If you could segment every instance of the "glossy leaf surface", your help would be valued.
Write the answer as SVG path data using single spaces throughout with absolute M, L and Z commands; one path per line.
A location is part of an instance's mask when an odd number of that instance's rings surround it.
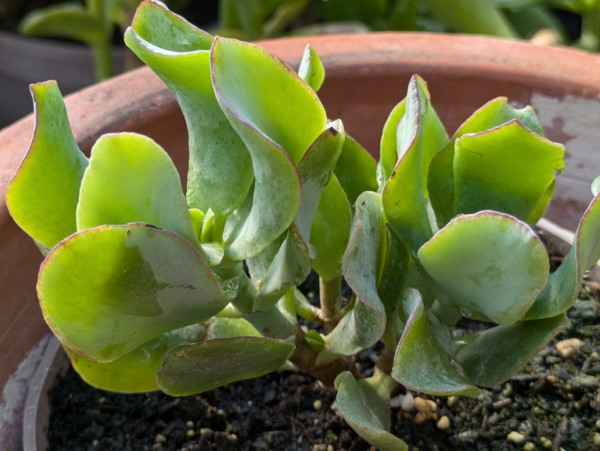
M 488 102 L 472 114 L 457 130 L 443 150 L 438 153 L 432 161 L 429 170 L 428 184 L 431 202 L 437 217 L 439 227 L 442 227 L 460 212 L 455 211 L 455 197 L 454 164 L 455 146 L 457 139 L 466 134 L 480 133 L 516 119 L 527 128 L 533 132 L 542 135 L 543 131 L 532 107 L 526 107 L 522 109 L 515 109 L 510 106 L 506 98 L 500 97 Z
M 349 240 L 351 225 L 351 208 L 347 197 L 335 174 L 323 190 L 311 228 L 310 241 L 315 250 L 315 255 L 312 263 L 312 267 L 322 279 L 328 281 L 341 276 L 342 258 Z
M 538 204 L 552 186 L 555 174 L 563 169 L 564 146 L 549 141 L 530 131 L 517 121 L 514 120 L 504 125 L 483 133 L 466 135 L 456 140 L 454 160 L 455 202 L 454 208 L 456 213 L 471 213 L 486 209 L 507 213 L 533 225 L 545 210 L 545 204 L 542 209 Z M 546 206 L 550 199 L 546 196 Z
M 552 318 L 530 321 L 523 321 L 510 325 L 498 326 L 462 339 L 467 345 L 458 344 L 459 349 L 457 353 L 458 359 L 470 378 L 478 385 L 486 387 L 492 387 L 502 383 L 518 371 L 530 360 L 561 330 L 569 324 L 565 315 L 559 315 Z
M 226 216 L 239 206 L 245 198 L 253 180 L 251 159 L 243 143 L 231 126 L 217 103 L 212 84 L 210 72 L 210 53 L 213 37 L 192 25 L 180 17 L 170 12 L 163 6 L 154 2 L 144 2 L 138 10 L 131 27 L 126 31 L 125 42 L 133 52 L 163 79 L 181 106 L 186 122 L 189 138 L 190 155 L 187 188 L 187 195 L 189 206 L 206 212 L 209 208 L 218 215 Z
M 407 318 L 407 322 L 396 350 L 391 374 L 394 379 L 412 389 L 432 394 L 445 395 L 477 396 L 479 389 L 472 382 L 451 353 L 451 349 L 445 349 L 436 338 L 436 334 L 428 320 L 420 294 L 415 290 L 409 290 L 405 295 L 403 303 L 404 314 Z
M 467 316 L 471 313 L 480 314 L 496 323 L 507 324 L 515 322 L 525 314 L 546 283 L 549 271 L 549 265 L 547 253 L 543 245 L 532 230 L 524 223 L 510 216 L 495 212 L 486 211 L 475 214 L 460 216 L 449 223 L 418 251 L 418 256 L 422 265 L 451 301 L 464 310 Z
M 374 388 L 364 380 L 356 381 L 350 372 L 343 372 L 335 379 L 335 386 L 337 390 L 336 401 L 339 409 L 345 421 L 363 438 L 378 449 L 384 451 L 396 451 L 409 450 L 406 443 L 389 432 L 391 414 L 388 401 L 380 396 Z
M 195 343 L 204 329 L 198 325 L 194 325 L 168 332 L 146 343 L 123 356 L 109 363 L 97 363 L 67 349 L 68 354 L 75 370 L 88 384 L 101 389 L 124 393 L 140 393 L 158 390 L 157 375 L 166 357 L 174 350 Z
M 38 281 L 38 292 L 44 316 L 56 335 L 68 347 L 90 359 L 100 362 L 109 362 L 123 356 L 149 341 L 167 332 L 208 319 L 222 309 L 228 301 L 213 273 L 192 245 L 174 233 L 142 224 L 132 224 L 125 226 L 104 226 L 79 232 L 60 243 L 46 258 L 42 265 Z
M 309 147 L 325 129 L 327 119 L 325 111 L 314 91 L 287 65 L 260 47 L 255 45 L 225 38 L 217 38 L 213 46 L 211 68 L 215 90 L 218 98 L 224 110 L 228 110 L 238 133 L 240 127 L 235 123 L 242 123 L 275 143 L 286 151 L 296 165 Z
M 255 177 L 255 182 L 252 200 L 239 214 L 229 219 L 225 229 L 226 256 L 234 260 L 242 260 L 256 255 L 276 239 L 290 226 L 296 215 L 300 202 L 300 181 L 294 161 L 298 161 L 325 128 L 325 119 L 321 120 L 322 108 L 311 89 L 288 67 L 259 47 L 233 40 L 218 38 L 213 47 L 211 65 L 215 90 L 218 100 L 230 121 L 250 151 Z M 252 67 L 263 66 L 271 71 L 270 77 L 260 77 Z M 297 126 L 298 122 L 306 120 L 306 128 Z M 308 119 L 304 114 L 313 115 Z
M 81 180 L 88 161 L 79 149 L 73 137 L 65 107 L 56 82 L 46 82 L 31 86 L 36 118 L 34 134 L 28 152 L 7 188 L 6 201 L 11 214 L 16 223 L 37 242 L 49 249 L 66 237 L 76 231 L 76 222 L 75 213 L 79 195 Z
M 233 382 L 261 376 L 276 370 L 284 364 L 293 352 L 294 345 L 285 341 L 256 337 L 234 337 L 236 338 L 208 340 L 186 348 L 173 354 L 167 358 L 159 375 L 159 386 L 166 393 L 175 396 L 184 396 L 204 392 Z
M 353 205 L 360 194 L 365 191 L 377 191 L 377 183 L 375 175 L 376 167 L 376 163 L 373 157 L 356 141 L 350 136 L 346 134 L 342 150 L 335 167 L 334 172 L 345 192 L 351 205 Z
M 110 223 L 114 225 L 142 222 L 177 233 L 198 247 L 198 242 L 176 168 L 167 153 L 154 141 L 142 135 L 131 133 L 119 134 L 105 135 L 98 140 L 92 149 L 89 165 L 85 172 L 81 186 L 79 203 L 77 207 L 77 219 L 78 231 Z
M 393 230 L 407 245 L 413 253 L 433 235 L 433 227 L 428 196 L 427 183 L 428 167 L 435 154 L 442 149 L 448 139 L 446 132 L 431 104 L 425 82 L 416 76 L 411 79 L 407 93 L 405 111 L 398 123 L 396 139 L 397 151 L 397 163 L 383 190 L 383 204 L 386 216 Z

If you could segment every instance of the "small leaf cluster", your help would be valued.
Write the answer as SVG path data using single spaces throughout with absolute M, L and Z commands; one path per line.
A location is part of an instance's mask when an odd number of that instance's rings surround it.
M 383 129 L 379 163 L 346 132 L 340 120 L 330 120 L 316 93 L 325 78 L 324 68 L 314 50 L 307 48 L 297 73 L 258 45 L 208 35 L 155 1 L 143 1 L 125 37 L 127 44 L 169 87 L 181 107 L 189 131 L 189 165 L 185 194 L 176 168 L 166 152 L 150 138 L 134 133 L 107 134 L 97 140 L 88 159 L 76 145 L 58 87 L 53 81 L 32 86 L 37 121 L 31 147 L 7 189 L 7 204 L 14 219 L 35 241 L 45 255 L 36 284 L 44 317 L 67 351 L 77 372 L 92 385 L 119 392 L 141 392 L 159 389 L 176 396 L 198 393 L 290 366 L 336 386 L 338 406 L 346 421 L 369 442 L 382 449 L 404 449 L 406 444 L 390 434 L 389 398 L 402 386 L 430 394 L 476 396 L 482 387 L 496 386 L 516 372 L 568 322 L 565 313 L 576 298 L 584 273 L 600 257 L 600 208 L 597 196 L 582 218 L 573 247 L 559 268 L 550 275 L 547 251 L 533 227 L 549 206 L 557 174 L 563 170 L 564 147 L 546 139 L 532 108 L 515 109 L 502 97 L 483 105 L 450 137 L 432 106 L 425 81 L 413 76 L 404 99 L 393 109 Z M 364 378 L 355 366 L 354 355 L 379 343 L 383 348 L 372 376 Z M 298 287 L 313 270 L 319 276 L 319 304 L 311 303 Z M 456 324 L 467 319 L 484 325 L 469 335 L 455 335 Z M 344 280 L 353 293 L 347 298 L 341 294 Z

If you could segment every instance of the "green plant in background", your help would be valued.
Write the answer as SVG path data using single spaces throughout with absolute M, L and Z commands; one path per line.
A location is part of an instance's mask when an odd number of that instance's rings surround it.
M 145 0 L 125 36 L 126 44 L 164 80 L 179 102 L 189 130 L 189 169 L 185 196 L 177 171 L 164 150 L 149 138 L 133 133 L 106 134 L 95 143 L 88 160 L 73 139 L 59 89 L 53 81 L 32 85 L 37 121 L 31 148 L 7 189 L 7 205 L 15 221 L 33 238 L 44 254 L 37 287 L 44 317 L 66 349 L 77 372 L 92 385 L 119 392 L 141 392 L 159 389 L 176 396 L 194 394 L 291 366 L 337 388 L 337 406 L 346 420 L 365 440 L 381 449 L 406 449 L 406 443 L 390 434 L 389 399 L 401 386 L 431 394 L 476 396 L 482 387 L 497 386 L 517 371 L 568 322 L 565 313 L 576 299 L 583 274 L 600 257 L 600 197 L 593 200 L 580 223 L 573 248 L 558 269 L 550 275 L 547 252 L 532 228 L 550 203 L 556 175 L 563 169 L 564 146 L 546 140 L 532 108 L 513 109 L 503 97 L 487 102 L 449 138 L 431 103 L 425 82 L 416 75 L 410 82 L 406 98 L 393 109 L 383 130 L 379 163 L 345 132 L 341 120 L 330 121 L 316 94 L 326 74 L 314 50 L 307 48 L 297 73 L 259 46 L 206 34 L 156 2 Z M 364 378 L 355 367 L 354 355 L 379 343 L 384 345 L 372 375 Z M 310 302 L 298 288 L 312 270 L 320 277 L 318 303 Z M 458 337 L 451 334 L 462 317 L 482 323 L 477 332 Z M 344 278 L 353 293 L 348 300 L 341 295 Z
M 481 34 L 508 38 L 533 39 L 538 42 L 572 45 L 591 51 L 600 51 L 600 2 L 595 0 L 374 0 L 220 0 L 219 33 L 247 40 L 270 38 L 286 32 L 294 34 L 314 34 L 335 30 L 335 24 L 344 23 L 353 24 L 356 31 L 412 31 L 447 32 Z M 581 20 L 581 34 L 575 38 L 571 37 L 563 22 L 556 16 L 559 12 L 572 14 L 576 20 Z
M 97 79 L 100 80 L 111 77 L 115 73 L 113 65 L 112 54 L 113 39 L 116 26 L 124 32 L 131 20 L 140 0 L 86 0 L 85 5 L 78 2 L 59 3 L 34 10 L 28 13 L 21 21 L 19 25 L 19 30 L 23 35 L 56 37 L 70 39 L 84 43 L 92 49 Z M 166 3 L 176 10 L 182 8 L 188 0 L 172 0 Z

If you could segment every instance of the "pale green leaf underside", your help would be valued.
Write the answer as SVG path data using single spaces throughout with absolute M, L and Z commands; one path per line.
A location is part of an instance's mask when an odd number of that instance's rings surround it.
M 551 274 L 547 284 L 537 298 L 531 308 L 526 314 L 525 319 L 549 318 L 560 314 L 568 310 L 574 303 L 578 295 L 585 271 L 592 267 L 600 257 L 600 242 L 597 238 L 600 234 L 600 196 L 596 196 L 585 211 L 575 234 L 573 246 L 557 270 Z
M 172 231 L 185 238 L 197 247 L 199 246 L 177 170 L 167 153 L 154 141 L 142 135 L 131 133 L 121 133 L 101 136 L 92 149 L 90 160 L 82 181 L 79 202 L 77 209 L 77 223 L 79 231 L 106 224 L 116 225 L 137 222 L 141 222 Z
M 391 414 L 387 400 L 380 397 L 374 388 L 367 384 L 364 380 L 356 381 L 350 372 L 343 372 L 336 378 L 335 385 L 337 390 L 336 401 L 339 409 L 345 421 L 364 439 L 379 450 L 386 451 L 401 451 L 409 449 L 407 444 L 389 432 Z
M 88 163 L 87 159 L 80 151 L 73 137 L 63 100 L 56 82 L 46 82 L 30 86 L 35 106 L 36 125 L 30 147 L 19 169 L 7 187 L 6 202 L 12 216 L 16 223 L 36 241 L 47 248 L 51 248 L 64 238 L 76 231 L 76 223 L 75 214 L 81 181 L 85 169 Z
M 353 228 L 349 243 L 343 258 L 343 274 L 348 284 L 356 295 L 357 301 L 353 309 L 345 315 L 334 329 L 325 338 L 327 352 L 342 355 L 351 355 L 373 344 L 380 339 L 384 331 L 386 321 L 384 307 L 377 291 L 380 264 L 383 252 L 385 219 L 383 214 L 380 195 L 373 192 L 364 192 L 357 200 Z
M 479 393 L 479 389 L 472 382 L 453 356 L 448 354 L 438 342 L 434 333 L 428 321 L 420 294 L 415 290 L 410 290 L 404 298 L 404 313 L 408 320 L 396 350 L 393 366 L 391 374 L 394 379 L 412 389 L 432 394 L 475 396 Z
M 287 232 L 286 237 L 272 260 L 268 270 L 266 276 L 261 279 L 258 293 L 253 306 L 253 311 L 266 311 L 272 308 L 283 295 L 291 288 L 301 283 L 309 274 L 311 267 L 311 262 L 307 245 L 300 235 L 298 228 L 293 226 Z
M 155 3 L 147 2 L 139 9 L 131 28 L 127 30 L 125 41 L 138 57 L 162 78 L 175 96 L 183 112 L 188 130 L 190 154 L 187 189 L 187 195 L 189 206 L 205 212 L 210 209 L 218 215 L 226 216 L 239 206 L 246 196 L 253 179 L 252 167 L 250 157 L 243 143 L 231 126 L 217 103 L 212 85 L 210 70 L 210 48 L 214 38 Z
M 126 226 L 103 226 L 79 232 L 60 243 L 46 258 L 42 265 L 37 286 L 44 317 L 59 339 L 68 347 L 90 359 L 100 362 L 109 362 L 123 356 L 145 343 L 169 331 L 193 324 L 209 318 L 220 311 L 228 301 L 213 273 L 192 245 L 174 233 L 142 224 L 130 224 Z
M 198 325 L 192 325 L 187 327 L 170 331 L 144 344 L 125 355 L 109 363 L 98 363 L 88 359 L 66 348 L 74 368 L 87 383 L 99 389 L 125 393 L 140 393 L 158 390 L 157 375 L 166 357 L 174 350 L 195 343 L 204 329 Z
M 533 231 L 524 223 L 508 215 L 489 211 L 484 211 L 471 215 L 460 216 L 449 223 L 428 242 L 419 249 L 418 254 L 421 264 L 447 296 L 469 316 L 469 312 L 483 315 L 496 323 L 503 324 L 513 323 L 522 317 L 528 310 L 548 279 L 549 264 L 546 250 Z
M 159 374 L 159 386 L 165 393 L 175 396 L 183 396 L 195 394 L 210 390 L 233 382 L 262 376 L 281 367 L 291 355 L 294 349 L 294 345 L 285 341 L 256 337 L 236 337 L 223 339 L 210 340 L 190 346 L 169 356 L 165 362 Z

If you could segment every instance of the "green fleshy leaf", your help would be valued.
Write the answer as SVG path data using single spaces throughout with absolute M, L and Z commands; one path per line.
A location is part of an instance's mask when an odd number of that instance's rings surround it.
M 452 354 L 439 343 L 426 315 L 422 300 L 418 291 L 411 289 L 405 293 L 404 306 L 404 313 L 408 320 L 396 351 L 391 375 L 395 380 L 412 389 L 436 395 L 451 395 L 474 396 L 478 395 L 480 391 L 473 383 Z
M 245 146 L 226 118 L 217 102 L 212 85 L 210 70 L 210 53 L 213 37 L 166 9 L 163 5 L 153 2 L 144 2 L 138 10 L 132 25 L 126 32 L 125 41 L 129 48 L 165 82 L 177 100 L 183 112 L 188 130 L 190 155 L 187 188 L 187 195 L 189 206 L 206 212 L 210 209 L 219 216 L 227 216 L 240 205 L 245 198 L 252 183 L 253 177 L 251 158 Z
M 301 181 L 301 201 L 294 223 L 275 255 L 276 242 L 254 259 L 250 259 L 248 263 L 252 276 L 256 280 L 260 280 L 259 292 L 253 307 L 254 311 L 262 311 L 269 310 L 286 291 L 302 282 L 310 272 L 311 264 L 308 243 L 311 231 L 311 226 L 323 190 L 331 178 L 334 166 L 341 149 L 344 138 L 343 128 L 340 121 L 336 121 L 318 137 L 305 154 L 298 165 L 298 170 Z
M 428 184 L 430 199 L 438 220 L 438 226 L 442 227 L 458 213 L 454 209 L 455 184 L 454 179 L 454 160 L 456 140 L 466 134 L 483 132 L 506 123 L 516 118 L 522 124 L 534 133 L 543 134 L 542 127 L 532 107 L 526 107 L 522 109 L 515 109 L 509 105 L 507 99 L 502 96 L 488 102 L 472 114 L 459 128 L 442 151 L 437 154 L 432 161 L 429 170 Z
M 378 291 L 385 308 L 388 315 L 392 312 L 396 310 L 402 298 L 402 293 L 405 285 L 410 263 L 410 255 L 407 248 L 395 235 L 388 226 L 385 230 L 386 236 L 386 246 L 385 259 Z
M 394 232 L 406 243 L 410 250 L 414 252 L 433 235 L 432 213 L 428 198 L 427 185 L 427 174 L 429 165 L 436 153 L 442 149 L 448 139 L 444 128 L 430 103 L 429 95 L 424 81 L 417 75 L 410 80 L 406 101 L 405 112 L 398 124 L 397 133 L 397 163 L 383 190 L 383 203 L 385 214 Z
M 320 134 L 301 159 L 298 165 L 298 171 L 301 181 L 301 202 L 295 220 L 297 226 L 303 239 L 308 242 L 310 237 L 311 227 L 323 190 L 332 177 L 334 168 L 342 149 L 345 138 L 345 132 L 342 124 L 339 120 L 331 123 L 325 131 Z
M 345 193 L 335 174 L 324 189 L 319 202 L 312 226 L 310 243 L 314 247 L 316 254 L 312 262 L 312 266 L 322 280 L 329 281 L 341 276 L 342 259 L 349 240 L 351 225 L 351 208 Z
M 593 194 L 595 198 L 600 192 L 600 176 L 597 176 L 593 181 L 591 187 L 592 194 Z
M 418 257 L 423 267 L 452 302 L 463 309 L 464 315 L 480 314 L 496 323 L 503 324 L 511 324 L 521 318 L 527 311 L 548 280 L 549 266 L 547 253 L 543 245 L 530 227 L 515 218 L 498 212 L 484 211 L 479 213 L 459 217 L 451 221 L 428 242 L 419 249 Z
M 276 370 L 282 366 L 291 355 L 295 346 L 287 341 L 256 337 L 235 337 L 233 338 L 209 340 L 190 346 L 172 354 L 166 359 L 160 372 L 158 381 L 160 387 L 165 393 L 175 396 L 185 396 L 203 392 L 238 381 L 262 376 Z
M 73 137 L 64 104 L 56 82 L 46 82 L 30 86 L 34 102 L 36 120 L 34 134 L 27 154 L 7 187 L 6 200 L 11 215 L 17 224 L 38 243 L 49 249 L 66 237 L 76 231 L 76 209 L 81 181 L 88 161 L 79 149 Z
M 405 98 L 393 108 L 385 122 L 382 132 L 380 143 L 380 158 L 377 164 L 377 180 L 380 192 L 382 190 L 392 174 L 398 160 L 398 153 L 397 134 L 399 124 L 405 114 L 407 100 Z
M 456 345 L 458 349 L 457 355 L 459 361 L 472 380 L 478 385 L 486 387 L 491 387 L 499 385 L 518 371 L 540 351 L 557 333 L 568 325 L 568 321 L 565 315 L 560 315 L 552 318 L 521 322 L 515 324 L 498 326 L 476 334 L 462 338 Z
M 285 293 L 291 288 L 301 283 L 308 275 L 311 269 L 311 264 L 308 247 L 302 238 L 297 227 L 294 224 L 288 231 L 285 239 L 272 259 L 265 259 L 264 263 L 270 262 L 268 269 L 264 277 L 258 279 L 255 272 L 251 272 L 253 279 L 260 280 L 258 291 L 252 310 L 256 312 L 270 310 Z
M 360 194 L 365 191 L 377 191 L 377 182 L 375 177 L 376 163 L 373 157 L 357 142 L 353 138 L 346 134 L 342 150 L 335 167 L 334 172 L 345 192 L 351 205 L 353 205 Z
M 364 380 L 356 381 L 350 372 L 343 372 L 335 379 L 335 386 L 337 390 L 336 401 L 339 409 L 345 421 L 366 441 L 381 451 L 399 451 L 408 450 L 407 444 L 389 432 L 391 414 L 388 401 L 380 396 L 375 388 Z
M 308 149 L 326 127 L 327 119 L 325 111 L 314 91 L 286 64 L 259 46 L 225 38 L 217 38 L 213 46 L 211 67 L 214 85 L 218 100 L 224 109 L 230 112 L 229 117 L 237 131 L 242 127 L 251 129 L 284 149 L 296 165 Z
M 119 225 L 136 222 L 142 222 L 177 233 L 198 247 L 198 241 L 192 222 L 177 170 L 167 153 L 154 141 L 142 135 L 131 133 L 121 133 L 101 136 L 92 149 L 90 160 L 81 184 L 79 203 L 77 207 L 77 225 L 79 231 L 106 224 Z
M 299 68 L 298 74 L 315 92 L 319 90 L 325 78 L 325 70 L 320 60 L 318 55 L 310 45 L 306 46 Z
M 600 234 L 600 196 L 596 196 L 585 211 L 575 234 L 573 245 L 566 257 L 557 270 L 551 274 L 547 284 L 525 316 L 525 319 L 536 319 L 553 317 L 567 311 L 573 304 L 577 298 L 585 271 L 592 267 L 600 257 L 600 242 L 597 238 Z
M 507 213 L 533 225 L 539 219 L 540 212 L 546 211 L 539 204 L 541 198 L 549 201 L 548 191 L 553 185 L 555 174 L 564 168 L 564 146 L 553 143 L 525 128 L 520 122 L 515 120 L 484 133 L 464 135 L 456 141 L 454 161 L 455 196 L 454 213 L 471 213 L 486 209 Z
M 279 300 L 274 307 L 268 310 L 244 314 L 244 318 L 256 328 L 262 336 L 269 338 L 282 339 L 287 341 L 294 342 L 296 334 L 297 320 L 294 303 L 294 289 L 289 289 Z
M 385 221 L 381 204 L 381 195 L 371 192 L 365 192 L 357 199 L 352 234 L 343 261 L 343 272 L 345 279 L 357 297 L 357 301 L 353 309 L 344 316 L 337 325 L 325 338 L 326 347 L 322 359 L 329 358 L 331 354 L 342 355 L 351 355 L 372 345 L 380 339 L 384 331 L 386 319 L 384 307 L 377 290 L 382 256 L 384 251 L 384 231 Z
M 99 17 L 85 10 L 80 4 L 72 3 L 65 3 L 38 9 L 31 12 L 23 18 L 19 26 L 19 30 L 22 34 L 34 36 L 48 36 L 65 38 L 79 41 L 90 44 L 94 44 L 104 39 L 106 32 Z
M 166 357 L 176 349 L 189 345 L 197 341 L 203 330 L 203 326 L 194 325 L 168 332 L 146 343 L 123 356 L 109 363 L 98 363 L 88 359 L 66 348 L 74 368 L 84 381 L 93 386 L 100 389 L 124 393 L 140 393 L 158 390 L 157 375 Z
M 233 260 L 242 260 L 256 255 L 262 251 L 288 228 L 295 217 L 300 204 L 300 180 L 294 163 L 290 158 L 297 162 L 325 128 L 324 113 L 312 90 L 288 67 L 259 47 L 229 39 L 218 38 L 213 45 L 211 64 L 215 90 L 218 99 L 232 124 L 246 144 L 251 154 L 255 177 L 255 183 L 252 201 L 241 207 L 240 212 L 227 221 L 224 234 L 225 255 Z M 255 67 L 263 67 L 270 70 L 270 77 L 261 77 Z M 244 83 L 239 84 L 238 74 L 243 74 Z M 258 109 L 257 105 L 265 106 L 264 110 Z
M 208 340 L 237 337 L 249 337 L 247 336 L 257 337 L 261 336 L 260 332 L 249 322 L 243 318 L 214 317 L 206 323 L 207 327 L 204 339 Z
M 69 348 L 92 360 L 106 363 L 121 357 L 147 342 L 169 331 L 206 320 L 220 311 L 228 301 L 212 271 L 191 244 L 172 232 L 142 224 L 130 224 L 126 226 L 103 226 L 76 233 L 63 241 L 47 256 L 42 265 L 37 286 L 44 317 L 59 339 Z

